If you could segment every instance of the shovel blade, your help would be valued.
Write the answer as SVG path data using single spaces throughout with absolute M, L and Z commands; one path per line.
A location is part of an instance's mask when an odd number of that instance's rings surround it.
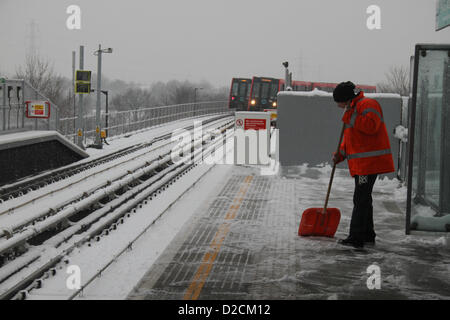
M 323 212 L 323 208 L 309 208 L 304 211 L 302 215 L 301 221 L 299 227 L 298 236 L 317 236 L 334 237 L 340 221 L 341 214 L 339 208 L 327 208 L 325 213 Z

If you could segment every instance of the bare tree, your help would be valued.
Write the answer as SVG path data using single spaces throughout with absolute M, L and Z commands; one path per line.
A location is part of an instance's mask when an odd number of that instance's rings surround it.
M 170 99 L 172 104 L 181 104 L 186 103 L 193 102 L 194 98 L 194 91 L 195 85 L 187 81 L 181 82 L 177 80 L 172 80 L 167 83 L 167 89 L 169 93 L 171 99 Z
M 410 83 L 409 74 L 408 68 L 401 66 L 391 66 L 389 70 L 385 75 L 386 79 L 384 82 L 377 84 L 377 91 L 385 93 L 397 93 L 403 96 L 408 96 L 409 94 Z
M 190 103 L 194 102 L 195 88 L 202 88 L 202 90 L 197 92 L 196 101 L 226 100 L 228 95 L 229 88 L 225 87 L 217 89 L 213 87 L 209 82 L 203 81 L 199 83 L 192 83 L 186 80 L 182 82 L 177 80 L 171 80 L 166 83 L 161 82 L 157 82 L 151 85 L 150 89 L 145 89 L 135 88 L 136 84 L 122 83 L 121 87 L 128 86 L 128 89 L 119 93 L 115 92 L 111 101 L 111 107 L 117 110 L 128 110 L 146 107 L 160 106 L 177 104 Z
M 115 109 L 119 111 L 130 110 L 134 110 L 154 106 L 154 100 L 151 91 L 147 89 L 135 88 L 129 88 L 124 92 L 120 94 L 116 94 L 111 101 L 111 106 Z
M 27 54 L 24 66 L 17 68 L 15 77 L 19 79 L 23 79 L 29 82 L 33 87 L 39 91 L 46 97 L 58 105 L 63 115 L 67 112 L 66 108 L 70 103 L 70 99 L 69 92 L 71 84 L 70 80 L 55 73 L 53 66 L 48 59 L 43 58 L 37 54 Z

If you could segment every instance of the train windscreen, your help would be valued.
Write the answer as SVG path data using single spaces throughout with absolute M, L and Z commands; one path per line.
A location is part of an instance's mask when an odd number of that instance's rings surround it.
M 243 78 L 233 78 L 232 81 L 229 100 L 229 108 L 235 109 L 238 111 L 246 110 L 247 108 L 250 91 L 251 85 L 251 79 Z
M 251 97 L 249 103 L 249 110 L 261 111 L 265 109 L 273 108 L 277 106 L 277 102 L 276 101 L 279 88 L 280 80 L 273 78 L 264 78 L 254 77 L 253 80 Z

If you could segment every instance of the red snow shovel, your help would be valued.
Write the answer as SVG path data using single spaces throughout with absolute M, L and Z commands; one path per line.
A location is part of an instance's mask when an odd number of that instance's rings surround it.
M 310 208 L 305 210 L 302 215 L 298 233 L 299 236 L 318 236 L 333 237 L 339 225 L 341 214 L 339 208 L 327 208 L 330 193 L 336 165 L 336 163 L 334 163 L 326 197 L 324 208 Z M 345 122 L 342 128 L 336 153 L 338 153 L 345 128 Z

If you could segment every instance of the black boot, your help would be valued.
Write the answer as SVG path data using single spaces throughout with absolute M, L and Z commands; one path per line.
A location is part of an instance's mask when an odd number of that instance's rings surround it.
M 339 244 L 347 246 L 351 246 L 355 248 L 363 248 L 364 246 L 364 241 L 363 241 L 356 239 L 353 238 L 349 236 L 345 239 L 342 239 L 338 241 Z
M 371 246 L 375 246 L 375 238 L 367 238 L 364 240 L 364 244 L 367 245 Z

